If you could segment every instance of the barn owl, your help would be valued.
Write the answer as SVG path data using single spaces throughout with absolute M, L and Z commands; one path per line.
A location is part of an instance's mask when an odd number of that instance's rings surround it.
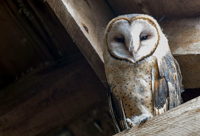
M 182 77 L 179 65 L 172 55 L 168 43 L 167 39 L 156 20 L 151 16 L 140 14 L 131 14 L 117 17 L 110 21 L 105 31 L 104 44 L 104 54 L 103 52 L 105 71 L 109 87 L 109 104 L 111 113 L 118 132 L 136 125 L 144 123 L 148 119 L 160 114 L 181 104 L 181 94 L 184 90 L 182 84 Z

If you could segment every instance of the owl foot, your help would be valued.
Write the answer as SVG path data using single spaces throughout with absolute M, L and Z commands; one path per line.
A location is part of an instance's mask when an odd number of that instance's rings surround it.
M 147 114 L 143 114 L 139 116 L 130 117 L 132 118 L 127 118 L 126 121 L 129 127 L 132 127 L 138 124 L 142 125 L 143 124 L 150 118 L 154 116 Z
M 140 125 L 144 124 L 148 119 L 148 117 L 144 117 L 144 118 L 140 120 Z
M 131 119 L 127 118 L 126 121 L 129 127 L 131 127 L 135 126 L 135 125 Z

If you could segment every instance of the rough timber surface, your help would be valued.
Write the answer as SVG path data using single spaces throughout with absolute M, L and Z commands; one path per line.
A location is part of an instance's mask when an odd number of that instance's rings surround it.
M 138 13 L 149 14 L 157 18 L 157 19 L 163 16 L 170 17 L 170 18 L 185 17 L 190 17 L 199 16 L 200 14 L 200 8 L 199 10 L 200 1 L 198 0 L 186 0 L 182 1 L 178 0 L 125 0 L 127 1 L 119 0 L 108 0 L 108 1 L 110 5 L 117 15 L 130 14 L 134 13 Z
M 179 63 L 179 64 L 181 68 L 183 79 L 183 85 L 187 88 L 200 88 L 200 78 L 199 80 L 200 72 L 200 24 L 199 26 L 200 18 L 198 17 L 195 18 L 179 19 L 168 20 L 161 22 L 161 28 L 162 26 L 164 32 L 168 38 L 169 43 L 172 53 Z
M 148 120 L 147 122 L 142 125 L 138 126 L 140 125 L 135 126 L 130 129 L 117 134 L 114 136 L 133 136 L 131 135 L 138 136 L 165 136 L 195 136 L 199 135 L 200 131 L 200 97 L 198 97 L 173 109 L 153 118 Z
M 102 48 L 102 44 L 104 32 L 104 29 L 109 21 L 113 18 L 113 16 L 110 10 L 106 4 L 105 1 L 101 0 L 96 1 L 90 0 L 86 0 L 82 1 L 78 0 L 47 0 L 47 1 L 58 17 L 65 28 L 79 48 L 94 70 L 101 80 L 102 82 L 106 81 L 103 63 L 103 59 L 102 55 L 103 53 Z
M 58 62 L 55 65 L 51 65 L 37 70 L 19 79 L 15 83 L 11 84 L 0 92 L 0 136 L 45 136 L 49 131 L 58 127 L 62 127 L 67 125 L 79 117 L 83 114 L 96 107 L 101 103 L 106 101 L 106 95 L 105 88 L 98 78 L 95 73 L 90 66 L 87 61 L 82 59 L 76 62 L 70 63 L 66 61 Z M 53 132 L 50 134 L 53 135 Z
M 106 84 L 106 80 L 103 63 L 102 50 L 103 28 L 105 29 L 107 23 L 113 16 L 111 13 L 111 9 L 108 9 L 108 7 L 104 1 L 95 1 L 90 0 L 84 1 L 74 0 L 76 1 L 68 0 L 57 0 L 59 1 L 51 0 L 47 0 L 47 1 L 58 17 L 72 38 L 79 48 L 94 70 L 102 82 Z M 185 88 L 200 88 L 199 79 L 200 71 L 199 73 L 200 65 L 200 59 L 199 55 L 200 51 L 199 44 L 200 44 L 198 39 L 200 32 L 199 22 L 200 18 L 194 17 L 184 19 L 179 19 L 167 20 L 160 23 L 165 33 L 168 37 L 172 53 L 178 61 L 180 65 L 183 76 L 183 84 Z M 176 14 L 174 5 L 172 4 L 177 2 L 177 1 L 166 3 L 171 7 L 171 11 L 167 8 L 161 9 L 160 10 L 164 10 L 163 13 L 167 12 L 169 10 L 169 16 L 172 16 L 172 10 Z M 125 7 L 130 5 L 136 1 L 126 1 L 121 3 L 122 9 L 126 9 Z M 189 12 L 186 16 L 193 16 L 198 13 L 198 9 L 194 8 L 194 11 Z M 185 14 L 185 10 L 181 10 L 176 16 L 181 17 Z M 188 4 L 188 0 L 187 2 L 181 3 L 183 9 Z M 110 7 L 115 7 L 117 3 L 112 3 L 110 0 Z M 139 5 L 144 6 L 148 2 L 142 1 Z M 116 8 L 112 8 L 112 11 L 122 13 Z M 191 1 L 189 7 L 196 7 Z M 151 14 L 156 17 L 161 15 L 154 15 L 153 12 Z M 160 4 L 165 3 L 163 0 Z M 196 4 L 199 3 L 195 0 Z

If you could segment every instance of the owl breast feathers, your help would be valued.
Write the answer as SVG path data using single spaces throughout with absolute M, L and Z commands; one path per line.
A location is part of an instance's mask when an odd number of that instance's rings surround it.
M 182 86 L 182 77 L 179 65 L 172 55 L 168 45 L 168 41 L 156 20 L 149 16 L 141 14 L 131 14 L 129 15 L 120 16 L 111 20 L 106 29 L 104 43 L 104 60 L 106 76 L 109 86 L 109 104 L 114 123 L 118 132 L 138 124 L 144 123 L 147 119 L 160 114 L 181 104 L 181 94 L 184 90 Z

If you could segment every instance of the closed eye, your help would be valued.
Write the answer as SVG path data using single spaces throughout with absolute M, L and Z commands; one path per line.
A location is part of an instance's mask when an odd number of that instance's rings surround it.
M 119 43 L 123 43 L 124 45 L 125 41 L 124 37 L 117 37 L 116 36 L 115 41 Z
M 146 34 L 145 36 L 141 36 L 140 39 L 140 41 L 146 40 L 148 37 Z

